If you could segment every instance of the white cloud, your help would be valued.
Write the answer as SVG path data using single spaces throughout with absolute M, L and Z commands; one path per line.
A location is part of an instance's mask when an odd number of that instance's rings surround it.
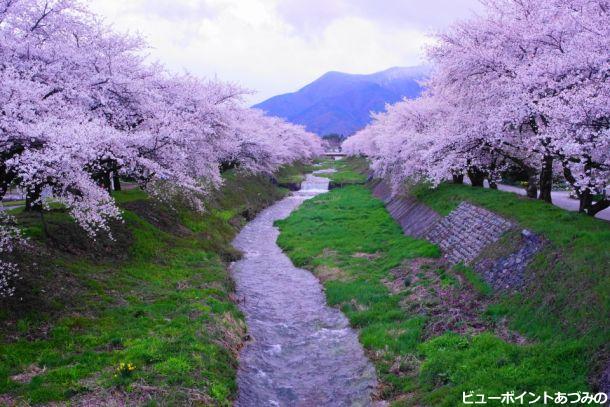
M 409 66 L 422 62 L 424 45 L 430 41 L 425 35 L 428 29 L 442 27 L 455 18 L 470 14 L 469 7 L 475 5 L 477 0 L 434 0 L 418 1 L 392 0 L 371 2 L 366 0 L 112 0 L 90 1 L 91 8 L 103 16 L 119 30 L 142 33 L 152 47 L 151 58 L 161 62 L 174 71 L 188 71 L 199 76 L 214 77 L 238 83 L 257 92 L 249 101 L 258 102 L 276 94 L 295 90 L 330 70 L 360 73 L 374 72 L 393 66 Z
M 375 1 L 367 0 L 280 0 L 277 8 L 281 16 L 298 29 L 306 32 L 321 30 L 333 21 L 348 16 L 355 16 L 372 20 L 385 25 L 389 24 L 405 28 L 416 28 L 426 30 L 442 28 L 454 20 L 469 16 L 474 11 L 481 10 L 481 5 L 478 0 L 379 0 Z

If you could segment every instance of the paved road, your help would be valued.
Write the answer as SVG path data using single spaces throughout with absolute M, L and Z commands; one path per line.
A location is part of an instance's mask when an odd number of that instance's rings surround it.
M 554 205 L 567 210 L 572 211 L 578 211 L 579 207 L 579 201 L 575 199 L 569 198 L 569 192 L 565 191 L 552 191 L 552 200 Z M 499 190 L 516 193 L 520 195 L 525 195 L 525 191 L 523 188 L 512 186 L 499 184 L 498 188 Z M 596 218 L 602 219 L 610 222 L 610 207 L 596 214 Z M 487 181 L 485 184 L 486 188 L 488 186 Z
M 17 208 L 21 207 L 21 205 L 13 206 L 8 206 L 0 205 L 0 211 L 6 211 Z
M 561 208 L 571 211 L 578 211 L 579 205 L 579 201 L 569 197 L 569 192 L 565 191 L 553 191 L 552 196 L 553 204 Z M 523 188 L 500 184 L 497 189 L 504 191 L 511 192 L 524 196 L 526 191 Z M 596 214 L 596 218 L 602 219 L 610 222 L 610 207 Z M 13 209 L 20 206 L 0 206 L 0 211 Z M 489 187 L 487 181 L 485 181 L 485 187 Z

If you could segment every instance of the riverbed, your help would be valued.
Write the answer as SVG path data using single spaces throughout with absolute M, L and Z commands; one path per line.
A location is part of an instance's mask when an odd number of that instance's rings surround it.
M 275 220 L 285 218 L 304 201 L 328 190 L 329 179 L 317 176 L 324 170 L 308 175 L 300 190 L 269 207 L 243 228 L 234 241 L 234 246 L 245 254 L 243 259 L 233 264 L 232 271 L 241 308 L 245 315 L 251 339 L 241 352 L 238 374 L 238 406 L 367 406 L 372 404 L 371 394 L 376 385 L 375 369 L 365 355 L 355 331 L 349 327 L 348 319 L 338 309 L 327 306 L 323 289 L 317 278 L 309 271 L 297 268 L 275 243 L 280 231 L 273 226 Z

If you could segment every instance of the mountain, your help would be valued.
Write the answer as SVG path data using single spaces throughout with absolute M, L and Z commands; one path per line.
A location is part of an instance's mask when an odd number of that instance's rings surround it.
M 370 121 L 370 113 L 385 110 L 385 103 L 395 103 L 404 97 L 416 99 L 422 92 L 421 82 L 429 75 L 430 68 L 426 66 L 417 67 L 397 67 L 371 74 L 350 74 L 338 72 L 329 72 L 296 92 L 275 96 L 253 107 L 263 110 L 269 114 L 283 118 L 294 123 L 303 125 L 310 131 L 319 135 L 334 134 L 350 135 L 367 125 Z

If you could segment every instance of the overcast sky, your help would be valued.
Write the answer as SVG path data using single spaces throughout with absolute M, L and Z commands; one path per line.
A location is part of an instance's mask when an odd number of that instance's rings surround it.
M 160 61 L 170 69 L 179 72 L 187 71 L 202 77 L 213 77 L 238 83 L 256 92 L 247 102 L 255 103 L 277 94 L 294 91 L 326 72 L 333 70 L 352 73 L 369 73 L 395 66 L 412 66 L 423 62 L 423 48 L 430 40 L 427 34 L 443 28 L 453 21 L 467 17 L 481 8 L 477 0 L 89 0 L 92 9 L 101 15 L 119 31 L 140 32 L 151 45 L 151 59 Z

